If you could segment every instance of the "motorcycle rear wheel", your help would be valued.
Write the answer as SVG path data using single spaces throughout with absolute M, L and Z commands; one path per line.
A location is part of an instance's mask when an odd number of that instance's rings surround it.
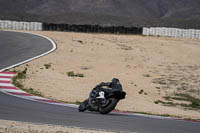
M 99 108 L 99 112 L 102 114 L 107 114 L 113 110 L 116 106 L 118 102 L 118 100 L 114 98 L 110 98 L 108 99 L 109 103 L 105 106 L 103 106 Z

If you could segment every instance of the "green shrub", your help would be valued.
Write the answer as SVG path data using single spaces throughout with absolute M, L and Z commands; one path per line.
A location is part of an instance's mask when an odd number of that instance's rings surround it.
M 138 92 L 140 94 L 144 93 L 144 90 L 143 89 Z
M 200 99 L 194 97 L 188 94 L 184 93 L 176 93 L 175 96 L 173 96 L 163 97 L 167 100 L 174 100 L 181 101 L 185 101 L 189 102 L 188 104 L 182 103 L 181 104 L 177 103 L 168 102 L 168 104 L 172 105 L 172 104 L 176 106 L 176 105 L 188 108 L 195 109 L 200 109 Z M 158 102 L 155 103 L 158 104 Z
M 22 90 L 29 93 L 30 94 L 32 94 L 36 96 L 44 96 L 39 92 L 38 91 L 31 89 L 33 88 L 27 89 L 22 85 L 20 81 L 21 79 L 25 79 L 26 78 L 27 68 L 24 69 L 24 70 L 20 72 L 21 71 L 18 71 L 16 76 L 14 77 L 12 81 L 13 85 Z
M 44 64 L 45 68 L 48 69 L 51 67 L 51 63 L 49 64 Z
M 68 72 L 67 71 L 67 75 L 71 77 L 84 77 L 84 75 L 79 73 L 76 74 L 72 71 Z

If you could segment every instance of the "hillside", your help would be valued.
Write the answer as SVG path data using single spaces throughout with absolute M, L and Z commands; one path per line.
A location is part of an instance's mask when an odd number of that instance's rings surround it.
M 200 27 L 200 26 L 195 24 L 200 21 L 200 0 L 154 0 L 148 1 L 150 0 L 52 0 L 13 0 L 0 0 L 0 19 L 24 20 L 29 21 L 54 22 L 52 23 L 72 23 L 110 25 L 141 26 L 162 26 L 185 27 L 192 27 L 196 28 Z

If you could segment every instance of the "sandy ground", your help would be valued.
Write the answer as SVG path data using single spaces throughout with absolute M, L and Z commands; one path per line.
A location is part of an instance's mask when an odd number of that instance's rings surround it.
M 110 131 L 97 130 L 87 129 L 71 127 L 57 126 L 52 125 L 38 124 L 29 123 L 19 122 L 14 121 L 0 120 L 0 133 L 115 133 Z
M 125 111 L 142 112 L 162 115 L 167 114 L 187 118 L 200 119 L 200 110 L 190 110 L 178 106 L 174 107 L 164 106 L 160 104 L 155 104 L 155 101 L 160 100 L 165 101 L 164 96 L 169 96 L 179 92 L 192 92 L 196 97 L 200 98 L 200 41 L 198 40 L 169 38 L 165 37 L 159 37 L 128 35 L 91 34 L 60 32 L 32 32 L 39 34 L 44 35 L 54 40 L 57 45 L 57 50 L 50 54 L 41 58 L 15 68 L 17 70 L 22 70 L 26 67 L 28 69 L 27 78 L 22 82 L 27 89 L 32 88 L 35 90 L 39 91 L 46 97 L 54 99 L 72 102 L 82 101 L 87 98 L 90 91 L 94 86 L 103 81 L 104 82 L 110 81 L 114 77 L 119 78 L 127 95 L 126 99 L 121 101 L 115 109 Z M 69 77 L 66 73 L 72 71 L 76 73 L 84 74 L 84 78 L 78 77 Z M 49 69 L 44 67 L 49 64 Z

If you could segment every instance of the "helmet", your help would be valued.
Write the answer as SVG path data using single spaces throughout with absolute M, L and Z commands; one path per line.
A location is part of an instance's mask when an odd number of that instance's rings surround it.
M 119 83 L 119 79 L 115 78 L 114 79 L 113 77 L 112 82 L 118 84 Z

